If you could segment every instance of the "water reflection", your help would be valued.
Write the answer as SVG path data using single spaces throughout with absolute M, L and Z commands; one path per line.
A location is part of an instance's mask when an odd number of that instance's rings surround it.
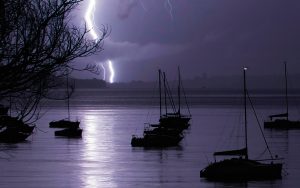
M 81 173 L 80 177 L 84 187 L 117 187 L 113 181 L 114 170 L 111 165 L 114 161 L 114 153 L 111 148 L 113 148 L 113 129 L 114 119 L 110 116 L 106 115 L 105 111 L 93 110 L 85 110 L 82 115 L 82 122 L 84 122 L 84 141 L 82 149 L 81 156 L 83 162 L 80 163 L 81 169 Z M 110 115 L 114 112 L 109 112 Z
M 199 177 L 199 171 L 213 160 L 212 154 L 221 140 L 219 138 L 221 134 L 225 137 L 231 134 L 229 128 L 235 120 L 237 108 L 201 108 L 193 109 L 193 124 L 179 147 L 162 149 L 131 148 L 130 143 L 131 136 L 135 129 L 140 128 L 136 133 L 142 133 L 143 125 L 149 108 L 105 108 L 89 106 L 83 106 L 77 109 L 72 109 L 72 114 L 76 114 L 81 121 L 81 126 L 84 130 L 82 139 L 75 139 L 55 138 L 53 129 L 47 128 L 50 120 L 64 118 L 64 111 L 56 108 L 50 111 L 50 115 L 44 117 L 39 124 L 45 132 L 36 134 L 32 142 L 9 145 L 0 144 L 0 150 L 8 153 L 0 153 L 1 160 L 0 187 L 50 187 L 168 187 L 206 187 L 210 188 L 217 187 L 247 187 L 251 188 L 264 187 L 294 187 L 299 183 L 300 155 L 300 130 L 286 131 L 287 132 L 263 130 L 272 152 L 284 158 L 289 175 L 278 181 L 253 181 L 246 184 L 209 182 Z M 261 144 L 261 140 L 253 139 L 249 143 L 252 155 L 260 154 L 261 148 L 257 143 Z M 251 126 L 250 131 L 253 137 L 258 137 L 255 127 Z

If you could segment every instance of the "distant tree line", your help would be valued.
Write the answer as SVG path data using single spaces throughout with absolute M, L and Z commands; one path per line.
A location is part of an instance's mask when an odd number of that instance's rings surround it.
M 103 41 L 108 34 L 107 26 L 101 29 L 102 34 L 97 41 L 88 39 L 89 30 L 85 27 L 74 26 L 71 22 L 71 13 L 82 0 L 0 0 L 0 98 L 0 102 L 10 101 L 12 108 L 17 111 L 19 119 L 25 119 L 29 120 L 37 114 L 38 106 L 39 102 L 49 94 L 49 90 L 57 85 L 57 78 L 64 77 L 74 69 L 74 59 L 81 57 L 86 57 L 99 52 L 103 49 Z M 92 65 L 88 65 L 80 70 L 97 71 L 97 67 Z

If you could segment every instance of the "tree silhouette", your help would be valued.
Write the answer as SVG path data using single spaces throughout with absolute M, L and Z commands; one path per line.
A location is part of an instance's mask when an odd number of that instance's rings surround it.
M 74 59 L 82 57 L 86 57 L 99 52 L 103 50 L 103 41 L 108 34 L 108 28 L 103 26 L 101 30 L 102 35 L 96 40 L 89 40 L 87 36 L 89 31 L 86 27 L 82 28 L 76 26 L 71 23 L 71 13 L 82 0 L 36 0 L 32 1 L 24 0 L 0 0 L 0 101 L 11 100 L 19 111 L 20 119 L 35 111 L 41 99 L 47 96 L 49 90 L 57 85 L 57 78 L 64 76 L 68 72 L 74 69 Z M 88 65 L 80 70 L 97 71 L 96 66 Z

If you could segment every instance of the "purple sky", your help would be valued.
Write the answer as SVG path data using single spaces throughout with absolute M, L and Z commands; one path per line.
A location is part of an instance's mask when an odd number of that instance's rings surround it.
M 178 65 L 180 65 L 183 78 L 187 79 L 202 75 L 206 72 L 207 76 L 241 74 L 241 66 L 247 65 L 252 74 L 281 74 L 283 70 L 283 61 L 287 60 L 289 73 L 300 73 L 300 1 L 290 0 L 169 0 L 170 4 L 165 0 L 96 0 L 96 8 L 94 16 L 95 24 L 99 27 L 103 24 L 111 26 L 112 31 L 104 46 L 104 51 L 96 56 L 83 60 L 92 63 L 102 63 L 110 59 L 113 63 L 115 71 L 115 81 L 120 82 L 135 80 L 155 80 L 158 67 L 166 71 L 170 77 L 174 76 Z M 78 16 L 83 19 L 89 0 L 85 0 L 78 9 Z M 107 64 L 103 65 L 108 69 Z

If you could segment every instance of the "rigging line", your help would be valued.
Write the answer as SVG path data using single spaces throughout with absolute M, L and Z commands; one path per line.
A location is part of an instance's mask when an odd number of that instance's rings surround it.
M 156 100 L 156 96 L 155 95 L 157 94 L 155 94 L 157 90 L 157 88 L 159 88 L 158 84 L 159 86 L 159 84 L 157 81 L 156 83 L 152 89 L 153 92 L 152 93 L 151 102 L 150 100 L 151 105 L 154 104 L 155 104 Z M 151 112 L 151 109 L 150 112 L 148 112 L 147 120 L 148 118 L 150 123 L 153 113 L 153 109 Z
M 300 114 L 300 110 L 299 105 L 300 107 L 299 103 L 299 99 L 298 101 L 295 97 L 295 101 L 294 99 L 292 104 L 295 104 L 297 112 L 299 113 L 297 114 Z M 296 87 L 294 87 L 293 81 L 287 77 L 287 81 L 290 86 L 291 90 L 290 91 L 296 90 L 297 92 Z M 295 96 L 298 97 L 298 95 Z
M 241 125 L 242 123 L 242 106 L 241 106 L 238 112 L 238 125 Z M 241 134 L 242 130 L 241 131 L 241 126 L 238 126 L 238 131 L 237 129 L 238 135 L 242 135 Z M 240 136 L 237 138 L 238 142 L 238 143 L 242 143 L 240 141 L 241 137 Z M 242 103 L 242 99 L 239 100 L 241 100 L 240 103 Z M 237 145 L 240 146 L 240 144 Z
M 189 115 L 190 117 L 191 115 L 190 109 L 188 104 L 186 95 L 184 87 L 182 85 L 183 85 L 182 80 L 180 80 L 182 89 L 183 90 L 183 94 L 184 94 L 185 101 Z
M 169 86 L 169 84 L 166 78 L 166 88 L 167 86 L 166 90 L 167 88 L 167 93 L 169 97 L 170 102 L 174 113 L 176 113 L 176 108 L 172 95 L 171 90 Z
M 269 147 L 265 137 L 262 130 L 260 123 L 258 119 L 258 117 L 253 105 L 252 101 L 248 92 L 248 90 L 246 90 L 247 96 L 249 101 L 251 105 L 251 107 L 253 111 L 257 122 L 259 126 L 260 131 L 262 135 L 267 148 L 270 155 L 272 159 L 274 159 Z
M 215 150 L 213 151 L 217 151 L 224 148 L 231 145 L 230 144 L 229 142 L 231 141 L 227 141 L 230 139 L 225 139 L 225 140 L 224 142 L 224 137 L 225 133 L 224 135 L 225 131 L 225 127 L 226 128 L 228 127 L 224 124 L 226 123 L 223 123 L 222 126 L 220 133 L 220 135 L 217 141 L 217 143 L 215 147 Z
M 256 159 L 260 159 L 265 153 L 267 151 L 267 147 L 263 152 L 256 157 Z
M 42 132 L 43 133 L 47 133 L 49 131 L 45 131 L 36 126 L 33 128 L 36 129 L 38 131 Z
M 175 104 L 173 100 L 173 99 L 169 85 L 168 81 L 167 80 L 166 75 L 164 78 L 165 82 L 164 80 L 165 85 L 164 83 L 164 89 L 167 95 L 168 95 L 169 101 L 171 103 L 171 107 L 172 107 L 174 113 L 176 113 L 176 109 Z M 167 100 L 166 97 L 165 100 Z M 165 71 L 164 74 L 165 76 Z M 167 109 L 167 106 L 166 107 Z M 166 114 L 167 116 L 167 113 Z

